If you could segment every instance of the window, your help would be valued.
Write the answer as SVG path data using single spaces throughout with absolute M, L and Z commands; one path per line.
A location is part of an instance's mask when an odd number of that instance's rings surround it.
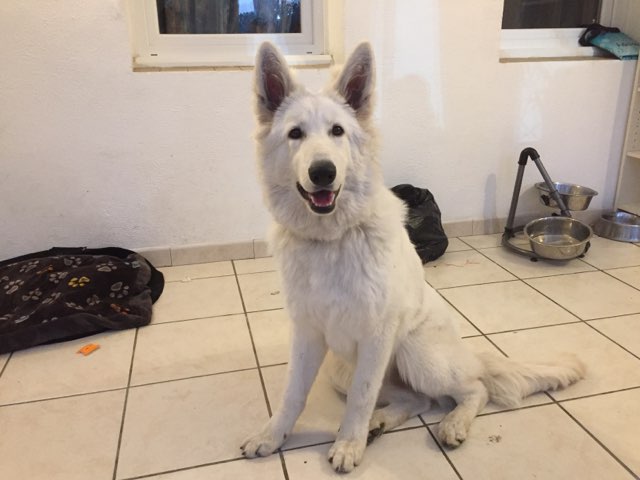
M 578 40 L 586 26 L 594 22 L 610 25 L 614 6 L 614 0 L 504 0 L 500 58 L 557 57 L 593 57 L 599 54 L 596 48 L 579 46 Z
M 597 21 L 599 17 L 600 0 L 504 0 L 504 6 L 502 24 L 503 29 L 563 28 L 574 28 L 586 26 Z
M 257 47 L 263 41 L 268 40 L 278 45 L 293 64 L 329 63 L 330 57 L 324 54 L 324 2 L 320 0 L 129 0 L 134 52 L 134 67 L 169 67 L 236 66 L 252 65 Z

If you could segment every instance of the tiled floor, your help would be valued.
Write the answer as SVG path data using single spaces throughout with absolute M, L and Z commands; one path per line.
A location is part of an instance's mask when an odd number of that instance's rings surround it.
M 288 321 L 273 260 L 268 258 L 163 269 L 168 282 L 149 326 L 0 356 L 0 479 L 126 480 L 271 479 L 311 480 L 336 477 L 325 458 L 344 409 L 343 399 L 332 390 L 322 375 L 312 390 L 307 407 L 282 452 L 265 459 L 247 461 L 240 457 L 240 441 L 264 422 L 282 394 L 287 363 Z M 532 262 L 499 247 L 499 235 L 453 238 L 446 256 L 425 266 L 425 278 L 448 302 L 470 349 L 490 350 L 516 358 L 545 358 L 566 350 L 578 353 L 588 366 L 587 378 L 566 390 L 529 397 L 520 410 L 504 411 L 490 404 L 474 423 L 467 442 L 457 450 L 441 449 L 433 434 L 447 407 L 438 407 L 381 438 L 368 448 L 363 463 L 349 478 L 377 479 L 628 479 L 640 477 L 640 246 L 595 239 L 586 258 L 565 263 Z M 91 340 L 102 347 L 87 358 L 74 353 Z

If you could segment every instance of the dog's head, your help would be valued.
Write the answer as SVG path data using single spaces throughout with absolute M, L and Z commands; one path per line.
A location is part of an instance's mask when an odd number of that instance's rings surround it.
M 379 174 L 374 152 L 372 128 L 370 122 L 373 101 L 374 59 L 369 44 L 363 43 L 357 47 L 331 86 L 321 93 L 311 93 L 295 82 L 284 58 L 272 44 L 264 43 L 257 53 L 255 78 L 256 110 L 259 126 L 258 139 L 258 160 L 267 202 L 277 222 L 301 235 L 318 239 L 331 239 L 339 237 L 344 230 L 353 225 L 366 207 L 367 196 Z

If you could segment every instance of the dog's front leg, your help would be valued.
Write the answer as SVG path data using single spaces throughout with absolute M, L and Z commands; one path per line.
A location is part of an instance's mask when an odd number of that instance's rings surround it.
M 358 344 L 357 362 L 351 385 L 348 391 L 346 411 L 335 442 L 329 451 L 328 457 L 334 469 L 338 472 L 347 473 L 353 470 L 361 461 L 367 442 L 369 424 L 392 352 L 393 336 L 383 334 L 378 337 L 369 339 Z
M 309 327 L 293 324 L 287 384 L 281 404 L 267 423 L 260 432 L 246 439 L 241 446 L 244 456 L 250 458 L 258 456 L 268 456 L 281 446 L 293 428 L 295 423 L 305 406 L 307 397 L 327 350 L 323 335 Z

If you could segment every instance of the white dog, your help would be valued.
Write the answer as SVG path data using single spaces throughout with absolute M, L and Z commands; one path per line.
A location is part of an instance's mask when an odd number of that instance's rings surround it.
M 361 462 L 369 434 L 378 435 L 427 410 L 433 398 L 452 397 L 457 405 L 439 424 L 438 439 L 446 446 L 455 447 L 465 440 L 472 420 L 490 400 L 502 405 L 517 406 L 523 397 L 539 391 L 567 386 L 583 377 L 584 366 L 570 355 L 557 363 L 521 364 L 499 356 L 474 354 L 463 345 L 443 298 L 424 281 L 422 265 L 404 229 L 405 205 L 384 186 L 377 157 L 375 131 L 371 124 L 374 78 L 374 59 L 369 43 L 358 45 L 332 86 L 322 93 L 310 93 L 294 81 L 284 59 L 272 44 L 264 43 L 257 54 L 255 86 L 259 127 L 257 135 L 259 169 L 267 205 L 275 220 L 270 242 L 282 276 L 287 309 L 292 321 L 292 341 L 287 385 L 281 405 L 260 432 L 244 441 L 242 448 L 245 457 L 268 456 L 283 444 L 304 407 L 309 390 L 329 349 L 333 383 L 347 396 L 345 415 L 328 457 L 336 471 L 349 472 Z M 386 406 L 373 412 L 377 404 Z

